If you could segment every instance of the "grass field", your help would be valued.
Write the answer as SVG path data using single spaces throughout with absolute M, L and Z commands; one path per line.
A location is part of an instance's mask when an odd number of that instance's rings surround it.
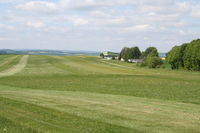
M 11 55 L 0 55 L 0 132 L 5 133 L 97 133 L 200 133 L 200 72 L 175 71 L 164 69 L 155 69 L 140 68 L 132 64 L 113 60 L 113 61 L 104 60 L 97 57 L 81 56 L 69 56 Z

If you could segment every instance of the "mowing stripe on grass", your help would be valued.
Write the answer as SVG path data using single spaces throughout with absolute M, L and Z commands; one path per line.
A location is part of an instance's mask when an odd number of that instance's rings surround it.
M 8 56 L 4 58 L 3 59 L 0 64 L 0 67 L 7 64 L 11 62 L 19 56 L 9 56 L 11 57 Z
M 146 132 L 147 131 L 150 133 L 162 132 L 179 133 L 189 133 L 196 132 L 200 130 L 200 105 L 182 103 L 169 101 L 157 100 L 141 98 L 126 96 L 105 94 L 87 93 L 80 92 L 60 91 L 51 91 L 33 90 L 18 88 L 20 89 L 3 86 L 0 86 L 0 96 L 3 97 L 40 106 L 64 112 L 81 117 L 88 119 L 101 121 L 101 122 L 133 129 Z
M 131 69 L 135 69 L 136 68 L 127 66 L 114 63 L 103 60 L 100 61 L 103 63 L 105 63 L 113 66 L 125 68 Z
M 13 75 L 17 73 L 18 73 L 24 69 L 27 63 L 29 55 L 24 55 L 20 60 L 18 64 L 0 73 L 0 77 L 9 76 Z
M 0 72 L 2 72 L 10 68 L 16 64 L 17 64 L 20 59 L 20 56 L 18 55 L 13 56 L 9 55 L 11 56 L 6 56 L 2 59 L 4 60 L 1 60 L 0 65 Z
M 32 130 L 36 133 L 90 133 L 145 133 L 134 129 L 126 128 L 109 124 L 94 120 L 81 117 L 61 111 L 57 110 L 28 103 L 7 98 L 4 98 L 0 97 L 0 106 L 3 107 L 0 111 L 0 131 L 6 127 L 8 133 L 14 133 L 34 133 L 30 131 L 21 131 L 18 127 L 22 127 L 23 125 L 23 130 L 27 128 Z M 10 126 L 10 124 L 4 122 L 6 118 L 7 119 L 13 123 L 17 123 L 17 125 L 15 126 Z M 16 132 L 12 132 L 14 128 L 18 128 L 18 131 L 14 130 Z M 5 118 L 5 119 L 1 119 L 2 117 Z

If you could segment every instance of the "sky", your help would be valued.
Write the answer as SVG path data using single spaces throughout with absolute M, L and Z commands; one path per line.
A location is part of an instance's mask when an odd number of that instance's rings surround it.
M 192 41 L 200 37 L 200 0 L 0 0 L 0 49 L 41 49 L 64 50 L 76 50 L 99 51 L 105 51 L 109 50 L 118 52 L 124 47 L 131 47 L 138 46 L 141 50 L 145 50 L 148 47 L 153 46 L 157 47 L 160 52 L 168 52 L 173 46 Z

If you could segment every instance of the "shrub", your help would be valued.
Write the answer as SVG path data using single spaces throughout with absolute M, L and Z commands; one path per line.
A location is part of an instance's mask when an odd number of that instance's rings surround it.
M 160 68 L 163 63 L 162 59 L 160 57 L 152 56 L 148 56 L 146 59 L 146 63 L 149 68 Z

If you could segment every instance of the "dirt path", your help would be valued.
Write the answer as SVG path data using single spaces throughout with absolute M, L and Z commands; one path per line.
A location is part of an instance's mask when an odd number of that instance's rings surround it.
M 0 77 L 9 76 L 13 75 L 17 73 L 18 73 L 24 69 L 27 63 L 29 56 L 30 55 L 24 55 L 20 60 L 18 64 L 13 66 L 13 67 L 10 68 L 0 73 Z

